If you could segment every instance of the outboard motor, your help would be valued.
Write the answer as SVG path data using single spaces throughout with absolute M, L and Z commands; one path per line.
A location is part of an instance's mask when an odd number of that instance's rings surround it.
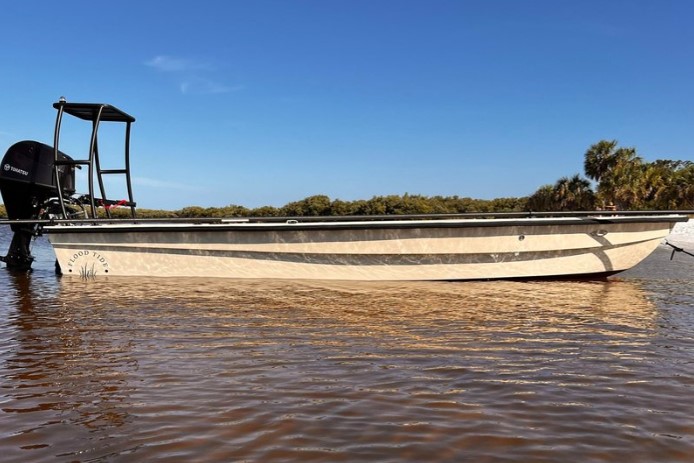
M 50 200 L 58 196 L 58 188 L 55 176 L 55 153 L 53 147 L 34 141 L 20 141 L 9 148 L 0 165 L 0 190 L 9 220 L 22 220 L 26 222 L 11 225 L 14 235 L 7 256 L 0 258 L 10 269 L 21 270 L 30 270 L 33 258 L 30 253 L 30 243 L 33 236 L 37 234 L 38 224 L 30 221 L 42 219 Z M 67 163 L 58 165 L 59 184 L 65 198 L 75 194 L 75 165 Z M 70 161 L 70 157 L 58 151 L 58 161 Z

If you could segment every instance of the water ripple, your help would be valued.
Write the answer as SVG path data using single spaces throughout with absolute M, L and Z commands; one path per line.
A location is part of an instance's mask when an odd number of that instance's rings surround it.
M 28 276 L 0 272 L 0 442 L 6 461 L 380 461 L 566 462 L 573 461 L 687 462 L 694 457 L 694 420 L 690 403 L 694 381 L 694 293 L 685 279 L 659 277 L 661 261 L 653 261 L 649 279 L 637 273 L 603 282 L 349 283 L 204 280 L 139 280 L 123 278 L 87 281 L 59 279 L 41 268 Z

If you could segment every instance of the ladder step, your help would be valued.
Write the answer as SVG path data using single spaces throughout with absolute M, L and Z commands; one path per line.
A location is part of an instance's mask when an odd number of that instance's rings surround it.
M 127 174 L 127 170 L 125 169 L 104 169 L 99 172 L 102 174 Z

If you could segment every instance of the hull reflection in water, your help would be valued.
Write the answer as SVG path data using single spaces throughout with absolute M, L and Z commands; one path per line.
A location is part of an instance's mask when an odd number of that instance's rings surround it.
M 0 444 L 10 461 L 54 461 L 56 454 L 67 461 L 521 461 L 688 461 L 694 450 L 689 403 L 693 374 L 685 339 L 676 339 L 677 330 L 663 332 L 662 313 L 637 281 L 569 282 L 382 283 L 231 280 L 130 279 L 60 280 L 57 290 L 5 274 L 2 368 L 3 399 L 0 426 Z

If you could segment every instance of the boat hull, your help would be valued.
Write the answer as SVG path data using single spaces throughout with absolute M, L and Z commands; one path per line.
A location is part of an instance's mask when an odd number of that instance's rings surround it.
M 573 277 L 612 274 L 631 268 L 650 254 L 669 233 L 676 222 L 688 220 L 685 215 L 651 217 L 488 219 L 346 222 L 323 222 L 179 224 L 113 224 L 45 226 L 63 274 L 85 277 L 112 276 L 206 277 L 270 279 L 397 280 L 456 280 Z

